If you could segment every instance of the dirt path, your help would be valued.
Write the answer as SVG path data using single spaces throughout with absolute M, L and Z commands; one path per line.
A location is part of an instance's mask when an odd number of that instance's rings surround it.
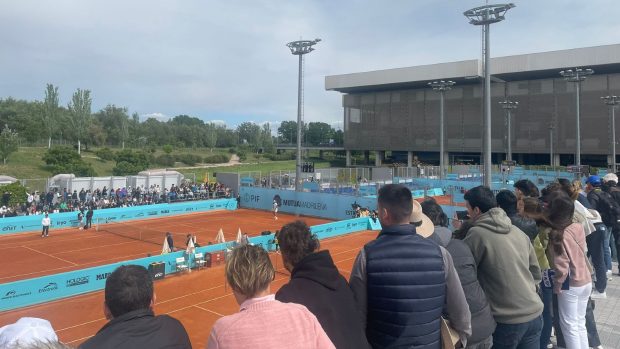
M 218 167 L 228 167 L 232 166 L 239 165 L 241 164 L 239 156 L 237 154 L 233 154 L 230 159 L 229 162 L 225 163 L 215 164 L 204 164 L 199 166 L 179 167 L 169 167 L 165 169 L 167 170 L 179 170 L 200 169 Z M 149 169 L 152 171 L 161 170 L 165 170 L 163 169 Z

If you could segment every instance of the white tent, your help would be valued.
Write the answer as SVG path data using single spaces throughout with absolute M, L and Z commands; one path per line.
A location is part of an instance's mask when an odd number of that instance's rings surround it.
M 241 244 L 243 237 L 242 233 L 239 227 L 236 239 L 236 243 L 239 244 Z
M 224 235 L 222 228 L 220 228 L 217 235 L 215 240 L 216 244 L 221 243 L 226 243 Z

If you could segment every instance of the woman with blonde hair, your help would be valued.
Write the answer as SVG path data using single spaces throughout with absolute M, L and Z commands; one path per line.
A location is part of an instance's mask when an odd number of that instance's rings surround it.
M 302 305 L 277 301 L 270 290 L 270 284 L 274 279 L 275 271 L 267 253 L 262 247 L 248 244 L 235 248 L 227 260 L 225 269 L 227 282 L 231 287 L 235 298 L 240 307 L 239 313 L 220 318 L 213 326 L 207 345 L 208 349 L 227 348 L 289 348 L 302 349 L 335 348 L 315 316 Z M 277 331 L 265 331 L 265 324 L 277 329 Z

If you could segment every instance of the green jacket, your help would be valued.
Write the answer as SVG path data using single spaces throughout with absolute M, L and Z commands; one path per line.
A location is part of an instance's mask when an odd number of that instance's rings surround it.
M 528 322 L 533 320 L 543 312 L 543 304 L 537 293 L 537 287 L 541 279 L 541 272 L 534 248 L 527 235 L 511 224 L 510 220 L 504 211 L 500 208 L 494 208 L 476 218 L 464 241 L 470 248 L 478 267 L 478 279 L 488 298 L 491 309 L 496 322 L 506 324 L 519 324 Z

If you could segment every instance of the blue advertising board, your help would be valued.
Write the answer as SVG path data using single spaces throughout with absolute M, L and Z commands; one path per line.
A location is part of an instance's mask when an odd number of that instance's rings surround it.
M 371 210 L 376 210 L 376 198 L 358 197 L 343 195 L 320 193 L 299 192 L 266 188 L 252 187 L 240 187 L 241 202 L 241 206 L 255 209 L 272 210 L 274 200 L 278 201 L 280 206 L 279 210 L 282 212 L 340 220 L 355 218 L 355 211 L 352 205 L 356 204 Z
M 198 212 L 204 212 L 214 210 L 235 210 L 237 203 L 235 199 L 217 199 L 215 200 L 189 201 L 178 203 L 149 205 L 95 210 L 93 216 L 93 222 L 97 222 L 97 219 L 109 222 L 112 221 L 123 221 L 177 215 Z M 25 216 L 11 217 L 0 219 L 0 235 L 40 230 L 41 226 L 42 215 Z M 49 215 L 51 219 L 51 229 L 59 228 L 78 227 L 77 212 L 65 212 L 63 213 L 52 213 Z
M 2 284 L 0 284 L 0 311 L 9 310 L 77 295 L 100 290 L 104 288 L 107 277 L 119 266 L 131 264 L 143 266 L 147 269 L 150 263 L 159 262 L 164 263 L 166 274 L 176 273 L 176 257 L 188 257 L 184 250 L 172 253 L 137 259 L 84 269 Z M 366 217 L 329 223 L 311 227 L 311 231 L 321 239 L 354 232 L 376 228 L 371 219 Z M 274 234 L 262 236 L 258 236 L 248 239 L 251 244 L 259 245 L 268 250 L 274 250 Z M 219 244 L 203 246 L 196 249 L 196 253 L 204 253 L 222 251 L 233 246 L 236 242 L 228 242 Z M 190 266 L 194 264 L 193 255 L 189 257 Z

